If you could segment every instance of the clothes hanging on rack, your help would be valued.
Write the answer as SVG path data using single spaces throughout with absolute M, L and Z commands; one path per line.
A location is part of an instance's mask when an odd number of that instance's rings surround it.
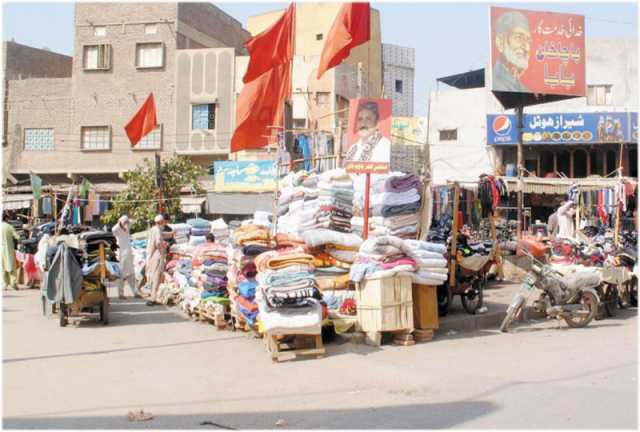
M 52 198 L 50 197 L 44 197 L 42 200 L 42 205 L 43 215 L 51 215 L 52 213 Z
M 307 171 L 311 171 L 312 161 L 311 149 L 309 144 L 309 140 L 305 134 L 299 134 L 296 138 L 296 143 L 298 151 L 302 153 L 304 160 L 304 169 Z

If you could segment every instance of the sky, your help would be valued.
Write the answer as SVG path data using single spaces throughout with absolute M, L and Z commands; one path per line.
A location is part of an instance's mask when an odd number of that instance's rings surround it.
M 612 2 L 600 3 L 575 2 L 461 3 L 447 2 L 431 3 L 373 2 L 372 6 L 381 12 L 382 42 L 415 48 L 416 56 L 414 116 L 426 116 L 428 92 L 435 89 L 437 78 L 484 67 L 488 61 L 489 51 L 488 9 L 490 5 L 533 10 L 572 13 L 585 15 L 586 38 L 638 38 L 638 7 L 635 2 L 621 3 Z M 2 26 L 3 40 L 14 40 L 19 43 L 39 48 L 46 47 L 53 51 L 73 55 L 73 3 L 49 3 L 3 2 L 2 13 Z M 248 16 L 287 7 L 288 3 L 212 2 L 246 26 Z

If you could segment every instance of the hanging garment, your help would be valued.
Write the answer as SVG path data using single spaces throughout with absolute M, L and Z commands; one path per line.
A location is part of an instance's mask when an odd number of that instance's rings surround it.
M 307 171 L 311 171 L 311 151 L 308 138 L 303 134 L 297 136 L 298 148 L 302 152 L 304 159 L 304 169 Z
M 42 180 L 39 176 L 35 175 L 30 175 L 30 180 L 33 194 L 35 199 L 38 200 L 40 199 L 42 192 Z
M 84 199 L 86 198 L 90 188 L 91 184 L 88 179 L 84 178 L 83 177 L 82 181 L 79 186 L 79 193 L 80 197 Z
M 52 213 L 52 198 L 50 197 L 44 197 L 42 201 L 42 205 L 43 215 L 51 215 Z
M 600 190 L 602 191 L 598 191 L 597 206 L 598 204 L 597 210 L 602 224 L 606 224 L 607 220 L 607 215 L 604 208 L 604 191 Z

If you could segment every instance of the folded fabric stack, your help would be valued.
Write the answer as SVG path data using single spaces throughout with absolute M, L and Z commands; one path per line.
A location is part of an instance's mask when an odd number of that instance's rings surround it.
M 224 313 L 224 306 L 229 304 L 229 298 L 227 290 L 227 280 L 228 264 L 227 249 L 222 245 L 214 243 L 208 243 L 208 244 L 195 248 L 193 252 L 193 279 L 197 287 L 200 291 L 201 302 L 200 306 L 214 315 L 220 313 Z
M 314 277 L 314 257 L 306 252 L 303 247 L 290 248 L 265 252 L 257 257 L 255 262 L 258 273 L 257 277 L 258 285 L 257 293 L 258 307 L 264 331 L 271 331 L 275 328 L 281 326 L 285 321 L 296 322 L 296 317 L 304 322 L 302 332 L 305 328 L 320 326 L 322 318 L 321 307 L 319 303 L 321 296 Z M 317 319 L 309 320 L 310 315 Z M 289 331 L 294 330 L 290 326 Z
M 299 172 L 291 172 L 280 181 L 280 194 L 278 200 L 278 215 L 283 216 L 294 211 L 304 203 L 304 201 L 309 201 L 317 199 L 319 195 L 318 187 L 318 176 L 314 173 L 309 173 L 305 171 Z
M 369 239 L 361 244 L 356 260 L 350 270 L 351 281 L 359 282 L 363 280 L 378 279 L 394 276 L 409 276 L 417 283 L 433 282 L 440 279 L 425 269 L 437 269 L 446 267 L 446 261 L 442 256 L 446 249 L 442 245 L 438 245 L 422 242 L 415 244 L 394 236 L 383 236 Z M 429 248 L 423 251 L 419 247 Z M 432 273 L 441 273 L 440 269 Z M 416 250 L 422 251 L 418 254 Z
M 318 184 L 319 190 L 319 198 L 320 210 L 317 214 L 315 220 L 309 224 L 303 223 L 303 225 L 310 225 L 311 228 L 326 228 L 340 232 L 351 232 L 351 219 L 353 215 L 353 200 L 354 194 L 353 183 L 350 177 L 344 169 L 335 169 L 321 173 Z
M 352 233 L 345 233 L 324 229 L 316 229 L 303 232 L 303 238 L 309 250 L 309 252 L 314 258 L 315 275 L 317 284 L 321 291 L 347 289 L 350 281 L 349 272 L 352 264 L 356 259 L 359 248 L 362 243 L 362 239 L 358 236 Z
M 219 218 L 211 222 L 211 232 L 214 236 L 217 243 L 225 245 L 228 243 L 229 237 L 229 228 L 222 218 Z
M 205 237 L 211 230 L 211 223 L 205 219 L 199 218 L 187 219 L 186 223 L 191 227 L 191 236 L 201 237 Z
M 417 240 L 405 240 L 405 242 L 412 250 L 412 258 L 415 259 L 418 266 L 417 272 L 412 276 L 414 283 L 425 285 L 429 285 L 436 286 L 441 285 L 448 279 L 448 270 L 445 255 L 447 249 L 444 245 L 440 244 Z
M 241 226 L 232 232 L 233 244 L 230 250 L 230 260 L 227 273 L 227 289 L 230 301 L 231 312 L 237 318 L 247 322 L 251 326 L 255 326 L 258 316 L 258 306 L 255 299 L 257 286 L 258 284 L 255 278 L 257 273 L 255 262 L 255 257 L 272 249 L 273 242 L 269 232 L 264 226 L 250 224 Z
M 187 243 L 192 229 L 191 225 L 184 223 L 177 224 L 169 224 L 169 227 L 173 230 L 176 243 L 179 244 Z
M 115 237 L 111 232 L 101 231 L 84 232 L 78 235 L 79 244 L 84 251 L 83 258 L 83 286 L 85 290 L 96 290 L 101 288 L 100 277 L 98 269 L 100 244 L 104 246 L 105 265 L 107 277 L 112 280 L 117 279 L 120 275 L 117 257 L 115 252 L 118 247 Z

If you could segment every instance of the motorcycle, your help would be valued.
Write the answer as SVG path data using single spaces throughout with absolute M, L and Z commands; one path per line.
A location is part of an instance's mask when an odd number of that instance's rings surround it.
M 601 283 L 601 274 L 591 271 L 579 271 L 566 276 L 539 261 L 527 251 L 523 251 L 532 261 L 532 267 L 521 286 L 521 290 L 514 297 L 507 310 L 507 314 L 500 327 L 500 332 L 507 332 L 509 327 L 519 314 L 523 311 L 529 297 L 537 289 L 542 291 L 538 299 L 533 302 L 533 308 L 538 312 L 543 313 L 548 317 L 564 320 L 571 328 L 581 328 L 587 326 L 597 314 L 600 302 L 596 289 Z

